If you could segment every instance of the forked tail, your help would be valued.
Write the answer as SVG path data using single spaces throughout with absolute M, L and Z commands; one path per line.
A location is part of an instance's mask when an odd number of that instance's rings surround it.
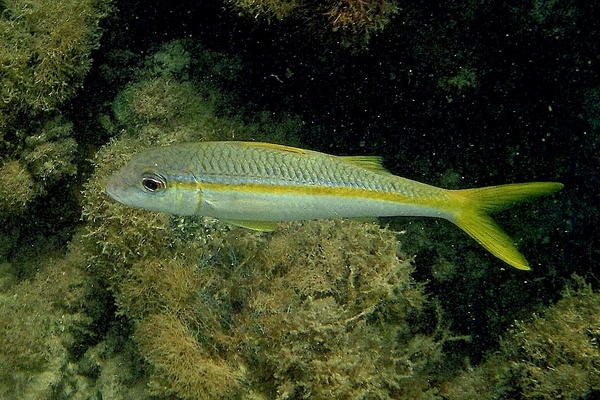
M 495 256 L 516 268 L 523 270 L 530 270 L 529 264 L 526 259 L 518 250 L 511 239 L 494 221 L 489 214 L 505 209 L 519 202 L 529 200 L 541 196 L 551 194 L 563 188 L 563 184 L 554 182 L 530 182 L 532 183 L 511 184 L 472 189 L 452 191 L 460 208 L 453 213 L 453 222 L 462 229 Z

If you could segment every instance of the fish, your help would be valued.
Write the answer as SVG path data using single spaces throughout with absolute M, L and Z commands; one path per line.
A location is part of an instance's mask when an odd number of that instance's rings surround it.
M 213 141 L 176 144 L 147 150 L 137 154 L 110 178 L 105 190 L 109 198 L 128 206 L 185 216 L 196 215 L 213 217 L 238 226 L 261 231 L 272 231 L 278 228 L 277 222 L 337 218 L 350 218 L 359 219 L 402 216 L 437 217 L 452 222 L 473 238 L 493 255 L 511 266 L 521 270 L 530 270 L 529 264 L 510 238 L 489 215 L 519 202 L 554 193 L 563 188 L 563 184 L 556 182 L 532 182 L 454 190 L 441 188 L 394 175 L 383 168 L 381 156 L 337 156 L 309 150 L 271 143 L 232 141 Z

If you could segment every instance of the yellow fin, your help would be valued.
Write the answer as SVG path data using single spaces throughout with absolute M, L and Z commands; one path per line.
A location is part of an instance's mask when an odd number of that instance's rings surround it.
M 530 182 L 532 183 L 513 184 L 455 191 L 451 191 L 456 200 L 457 204 L 460 208 L 454 212 L 454 217 L 452 221 L 494 255 L 513 267 L 523 270 L 530 270 L 529 264 L 524 256 L 520 253 L 510 237 L 492 220 L 488 213 L 504 209 L 518 202 L 553 193 L 563 188 L 562 183 L 550 182 Z
M 471 189 L 459 190 L 456 193 L 464 197 L 467 202 L 486 213 L 494 212 L 503 210 L 517 203 L 533 199 L 542 196 L 551 194 L 562 189 L 564 185 L 557 182 L 530 182 L 524 183 L 510 184 Z
M 511 238 L 494 222 L 492 218 L 486 215 L 471 213 L 463 213 L 453 222 L 457 225 L 495 256 L 510 265 L 521 270 L 531 270 L 528 262 L 514 244 Z
M 222 220 L 225 222 L 238 226 L 253 230 L 264 232 L 270 232 L 275 230 L 279 227 L 276 221 L 258 221 L 236 220 Z
M 382 165 L 382 157 L 378 156 L 340 156 L 339 158 L 345 162 L 371 171 L 380 173 L 391 174 L 390 172 L 385 169 Z
M 307 154 L 307 150 L 302 149 L 284 145 L 270 143 L 260 142 L 237 142 L 245 145 L 255 147 L 259 147 L 277 150 L 282 151 L 290 152 L 298 154 Z

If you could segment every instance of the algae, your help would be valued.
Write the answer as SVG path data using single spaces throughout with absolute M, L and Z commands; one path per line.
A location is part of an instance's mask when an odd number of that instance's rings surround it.
M 89 283 L 81 264 L 86 261 L 76 250 L 67 255 L 47 253 L 45 257 L 31 256 L 26 262 L 33 264 L 40 271 L 33 279 L 20 281 L 14 276 L 17 265 L 5 265 L 0 276 L 0 398 L 52 398 L 64 383 L 63 378 L 72 362 L 71 355 L 74 347 L 80 344 L 93 322 L 85 310 L 84 302 L 89 289 Z
M 572 286 L 567 286 L 560 301 L 542 312 L 533 314 L 528 321 L 515 321 L 514 327 L 503 337 L 501 351 L 490 355 L 484 363 L 465 372 L 457 378 L 444 384 L 441 394 L 448 399 L 574 399 L 582 399 L 595 398 L 600 392 L 600 351 L 597 344 L 600 333 L 600 293 L 594 292 L 589 284 L 585 283 L 582 278 L 574 275 Z
M 6 129 L 6 123 L 19 111 L 24 109 L 36 112 L 54 110 L 67 99 L 73 96 L 80 87 L 91 65 L 91 51 L 98 46 L 100 34 L 99 23 L 110 11 L 110 1 L 88 0 L 63 0 L 55 1 L 33 0 L 12 0 L 3 2 L 0 20 L 0 96 L 2 100 L 0 104 L 0 130 Z
M 77 143 L 73 136 L 73 123 L 60 116 L 45 120 L 43 124 L 31 123 L 29 127 L 17 131 L 10 145 L 10 150 L 0 157 L 0 181 L 3 185 L 0 189 L 0 214 L 23 213 L 34 199 L 45 196 L 50 189 L 58 183 L 75 175 L 77 171 L 75 158 L 78 147 Z
M 68 372 L 73 366 L 72 354 L 90 335 L 88 330 L 93 322 L 85 307 L 85 298 L 89 294 L 90 284 L 82 264 L 85 260 L 77 250 L 66 252 L 57 227 L 51 237 L 43 237 L 49 228 L 36 226 L 38 212 L 31 209 L 52 187 L 76 174 L 74 156 L 77 146 L 74 137 L 73 124 L 59 114 L 58 109 L 79 90 L 91 63 L 91 51 L 97 47 L 100 35 L 99 22 L 109 11 L 109 1 L 43 1 L 15 0 L 0 3 L 0 147 L 0 261 L 0 398 L 53 398 L 63 390 Z
M 265 20 L 269 22 L 290 19 L 299 20 L 298 27 L 325 40 L 330 40 L 337 37 L 343 39 L 339 42 L 347 46 L 368 43 L 371 36 L 383 30 L 390 22 L 394 15 L 399 13 L 400 8 L 397 1 L 393 0 L 331 0 L 320 2 L 313 2 L 302 0 L 232 0 L 234 7 L 242 14 L 256 19 Z
M 4 163 L 0 169 L 0 212 L 9 211 L 23 211 L 31 200 L 35 195 L 34 182 L 30 173 L 18 160 L 11 160 Z
M 0 229 L 0 235 L 5 235 L 4 230 L 22 229 L 35 223 L 32 217 L 37 214 L 34 209 L 45 202 L 54 204 L 49 195 L 58 185 L 69 186 L 77 172 L 77 164 L 82 164 L 77 154 L 79 148 L 73 122 L 61 114 L 61 108 L 80 90 L 86 75 L 91 67 L 91 52 L 98 47 L 101 34 L 100 23 L 112 9 L 110 0 L 60 1 L 11 0 L 0 3 L 0 107 L 0 219 L 4 224 Z M 24 230 L 14 238 L 24 237 L 29 233 Z M 20 218 L 25 219 L 30 215 L 28 223 L 17 222 Z

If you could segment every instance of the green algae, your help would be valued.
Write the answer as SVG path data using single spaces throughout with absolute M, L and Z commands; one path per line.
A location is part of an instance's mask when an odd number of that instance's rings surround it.
M 503 337 L 501 351 L 491 355 L 484 363 L 463 373 L 460 377 L 445 384 L 442 393 L 444 398 L 453 399 L 580 399 L 593 398 L 600 390 L 600 353 L 597 342 L 600 336 L 600 294 L 594 291 L 581 278 L 574 276 L 575 289 L 568 287 L 563 294 L 563 298 L 554 305 L 540 313 L 536 313 L 527 321 L 516 321 L 512 330 Z
M 312 2 L 300 0 L 235 0 L 231 2 L 237 10 L 242 14 L 252 18 L 270 22 L 290 19 L 298 21 L 297 25 L 300 29 L 324 40 L 333 40 L 338 39 L 338 43 L 348 46 L 365 45 L 372 36 L 382 31 L 390 22 L 394 16 L 401 11 L 398 2 L 394 0 L 330 0 L 319 2 Z
M 100 34 L 99 22 L 110 10 L 110 1 L 78 0 L 45 1 L 28 0 L 3 1 L 0 22 L 0 95 L 2 99 L 0 103 L 0 129 L 6 129 L 6 124 L 17 110 L 29 109 L 35 112 L 54 110 L 78 90 L 91 64 L 91 51 L 98 46 Z
M 31 210 L 57 184 L 72 177 L 76 172 L 74 156 L 77 146 L 74 137 L 73 124 L 59 115 L 58 109 L 79 90 L 91 64 L 91 51 L 98 46 L 100 34 L 98 23 L 108 13 L 110 1 L 41 1 L 15 0 L 0 3 L 0 222 L 0 264 L 0 398 L 54 398 L 65 385 L 65 376 L 73 366 L 72 357 L 75 348 L 80 346 L 92 321 L 84 306 L 90 284 L 81 263 L 85 260 L 76 251 L 67 253 L 56 237 L 43 238 L 47 228 L 34 227 L 36 212 Z
M 65 256 L 56 254 L 42 258 L 34 256 L 25 261 L 34 265 L 40 272 L 30 280 L 19 281 L 14 277 L 15 269 L 24 267 L 4 264 L 0 277 L 0 398 L 52 398 L 54 394 L 63 383 L 64 373 L 71 363 L 71 352 L 81 339 L 81 334 L 90 328 L 92 321 L 85 311 L 84 303 L 89 285 L 81 264 L 86 261 L 74 251 Z
M 75 156 L 78 148 L 77 142 L 73 137 L 73 123 L 60 116 L 49 119 L 43 119 L 43 124 L 33 122 L 26 128 L 17 130 L 3 157 L 0 154 L 0 214 L 6 215 L 24 213 L 33 200 L 44 197 L 53 186 L 75 175 L 77 171 Z
M 17 160 L 11 160 L 4 163 L 0 169 L 0 213 L 8 211 L 13 212 L 22 212 L 35 195 L 35 183 L 29 171 Z
M 77 164 L 82 162 L 76 159 L 78 148 L 73 123 L 61 114 L 61 109 L 81 88 L 84 79 L 91 67 L 91 53 L 99 44 L 101 32 L 99 23 L 111 10 L 110 1 L 74 1 L 70 0 L 52 1 L 12 0 L 2 2 L 0 8 L 0 218 L 4 220 L 20 218 L 32 212 L 32 207 L 45 201 L 52 203 L 48 195 L 57 185 L 64 184 L 74 177 L 77 172 Z

